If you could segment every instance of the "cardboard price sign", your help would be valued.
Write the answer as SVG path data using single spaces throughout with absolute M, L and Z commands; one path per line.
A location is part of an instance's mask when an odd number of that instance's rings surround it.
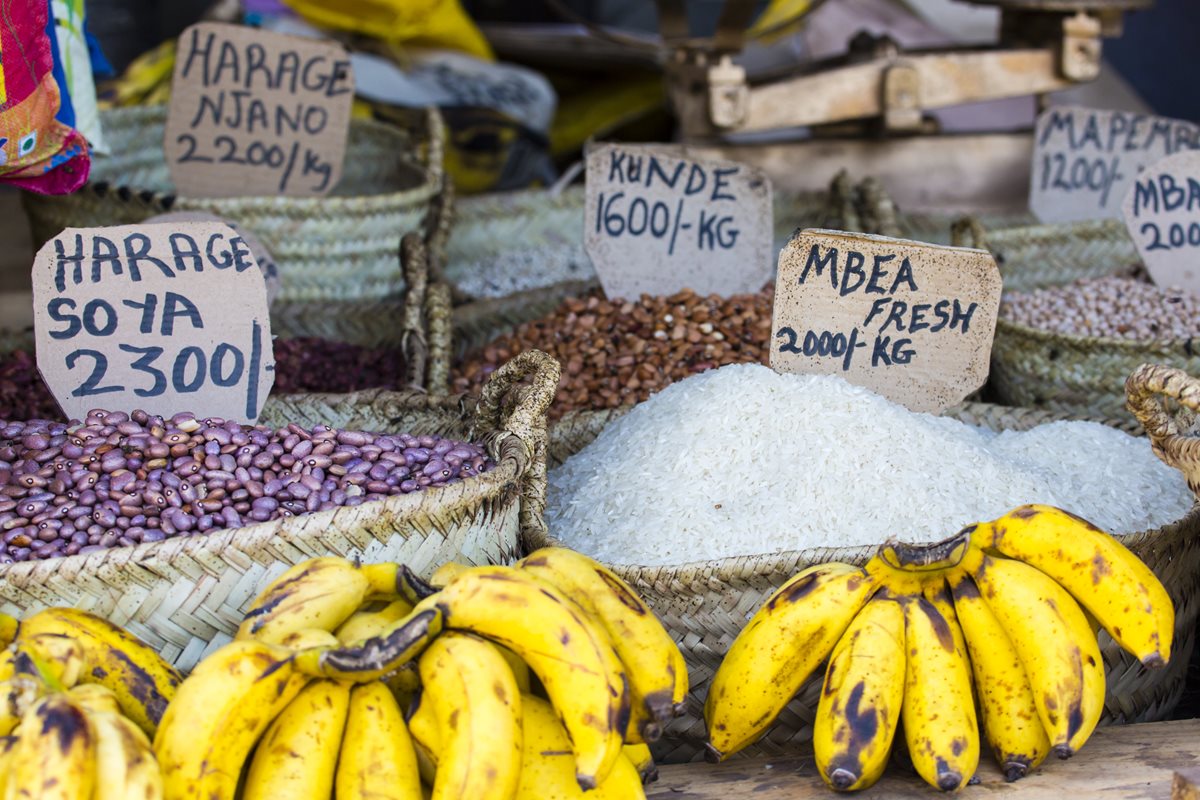
M 702 295 L 713 293 L 725 296 L 760 290 L 772 273 L 773 215 L 771 182 L 762 172 L 737 163 L 683 158 L 644 146 L 604 145 L 591 150 L 587 157 L 584 245 L 609 298 L 637 298 L 640 294 L 669 295 L 687 287 Z
M 241 26 L 205 22 L 188 27 L 179 38 L 164 143 L 167 164 L 178 193 L 189 196 L 318 196 L 328 194 L 340 181 L 355 87 L 349 57 L 339 45 Z
M 282 287 L 278 267 L 271 253 L 257 236 L 232 221 L 207 212 L 197 211 L 182 211 L 156 215 L 145 220 L 142 224 L 150 224 L 204 221 L 219 222 L 232 228 L 246 243 L 264 277 L 269 307 L 273 304 Z
M 37 252 L 32 272 L 37 366 L 67 417 L 81 420 L 94 407 L 129 412 L 138 408 L 166 416 L 185 411 L 248 422 L 256 419 L 272 384 L 274 363 L 264 278 L 244 240 L 226 225 L 214 221 L 64 230 Z
M 1120 217 L 1122 201 L 1142 169 L 1167 155 L 1200 148 L 1200 126 L 1174 119 L 1126 112 L 1099 110 L 1080 107 L 1051 107 L 1038 116 L 1035 134 L 1029 207 L 1041 222 L 1061 222 Z
M 1172 155 L 1153 164 L 1139 175 L 1124 200 L 1123 210 L 1127 228 L 1154 282 L 1161 286 L 1200 291 L 1200 152 L 1190 151 Z
M 916 411 L 938 412 L 961 401 L 986 381 L 1001 292 L 1001 275 L 991 254 L 983 250 L 949 247 L 878 236 L 808 228 L 795 235 L 780 254 L 773 314 L 774 341 L 770 353 L 770 366 L 778 372 L 838 375 Z

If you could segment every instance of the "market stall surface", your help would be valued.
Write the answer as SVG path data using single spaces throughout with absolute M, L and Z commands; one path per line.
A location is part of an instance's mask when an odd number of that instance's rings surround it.
M 1099 728 L 1078 756 L 1066 761 L 1051 760 L 1024 779 L 1008 785 L 986 755 L 982 757 L 978 785 L 966 787 L 960 795 L 965 798 L 999 795 L 1023 800 L 1067 800 L 1089 798 L 1120 800 L 1166 800 L 1172 797 L 1173 774 L 1179 769 L 1191 773 L 1200 765 L 1200 719 Z M 825 800 L 837 796 L 824 785 L 814 768 L 810 753 L 808 757 L 732 760 L 721 765 L 695 764 L 661 766 L 659 780 L 647 791 L 648 800 Z M 872 788 L 855 794 L 857 798 L 928 799 L 941 795 L 910 772 L 891 767 L 880 782 Z

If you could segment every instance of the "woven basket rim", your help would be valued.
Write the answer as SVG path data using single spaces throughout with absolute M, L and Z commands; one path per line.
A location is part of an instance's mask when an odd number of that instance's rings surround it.
M 0 581 L 15 575 L 29 577 L 40 571 L 96 574 L 112 560 L 118 567 L 129 562 L 146 568 L 162 560 L 171 561 L 181 556 L 218 557 L 233 547 L 258 550 L 270 544 L 284 528 L 317 526 L 339 530 L 339 517 L 360 515 L 364 507 L 401 514 L 412 511 L 431 502 L 454 504 L 469 496 L 487 497 L 499 494 L 518 481 L 525 467 L 527 449 L 518 435 L 512 434 L 500 443 L 500 456 L 493 470 L 457 483 L 395 496 L 351 507 L 341 507 L 201 534 L 177 537 L 125 547 L 114 547 L 86 554 L 34 560 L 0 565 Z
M 1176 347 L 1183 347 L 1200 338 L 1161 340 L 1141 340 L 1112 337 L 1088 336 L 1048 331 L 1013 321 L 1001 316 L 997 316 L 997 330 L 1004 326 L 1011 333 L 1018 333 L 1041 342 L 1062 342 L 1079 349 L 1094 349 L 1103 348 L 1122 351 L 1128 351 L 1128 355 L 1143 355 L 1148 350 L 1158 350 Z M 1200 345 L 1196 349 L 1200 354 Z
M 434 196 L 441 191 L 441 167 L 413 158 L 407 163 L 423 175 L 422 183 L 404 190 L 365 195 L 332 195 L 313 197 L 261 196 L 229 197 L 194 197 L 173 192 L 161 192 L 90 178 L 84 188 L 95 190 L 100 185 L 107 184 L 112 192 L 125 189 L 148 202 L 167 197 L 173 198 L 173 207 L 177 210 L 199 207 L 218 208 L 227 211 L 237 209 L 293 210 L 297 214 L 326 217 L 349 211 L 360 212 L 389 207 L 401 200 L 406 204 Z M 119 121 L 126 124 L 165 125 L 168 106 L 163 104 L 101 110 L 102 124 Z M 350 126 L 382 138 L 396 140 L 402 138 L 401 131 L 393 126 L 369 119 L 351 118 Z

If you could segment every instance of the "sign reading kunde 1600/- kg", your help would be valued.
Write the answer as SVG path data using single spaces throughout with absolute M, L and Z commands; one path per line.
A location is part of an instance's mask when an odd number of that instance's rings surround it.
M 885 237 L 824 230 L 805 230 L 795 235 L 780 254 L 773 315 L 774 340 L 770 354 L 770 366 L 778 372 L 835 374 L 917 411 L 936 412 L 960 402 L 986 380 L 1001 291 L 1001 278 L 993 257 L 985 250 L 955 248 Z

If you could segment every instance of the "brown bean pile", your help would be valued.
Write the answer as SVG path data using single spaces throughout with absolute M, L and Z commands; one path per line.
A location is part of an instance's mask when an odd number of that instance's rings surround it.
M 274 353 L 276 361 L 273 394 L 316 392 L 342 393 L 377 387 L 398 388 L 404 381 L 404 361 L 399 349 L 370 348 L 313 337 L 274 340 Z M 0 360 L 0 419 L 62 419 L 61 413 L 51 393 L 40 377 L 33 354 L 18 349 Z
M 715 367 L 734 363 L 767 362 L 773 298 L 773 286 L 757 294 L 701 297 L 688 290 L 666 297 L 641 296 L 637 301 L 607 300 L 597 293 L 566 301 L 548 317 L 520 325 L 512 334 L 500 337 L 455 366 L 454 389 L 476 393 L 490 374 L 500 365 L 527 349 L 541 349 L 559 360 L 564 370 L 550 416 L 555 419 L 572 410 L 610 408 L 642 401 L 673 382 Z
M 92 411 L 80 426 L 42 420 L 0 422 L 0 563 L 49 558 L 208 532 L 343 506 L 349 506 L 453 483 L 488 471 L 494 466 L 482 446 L 433 436 L 377 434 L 320 427 L 307 430 L 294 423 L 279 429 L 178 414 L 168 420 L 150 414 Z
M 1013 292 L 1006 295 L 1000 309 L 1001 317 L 1026 326 L 1069 335 L 1130 339 L 1142 341 L 1184 341 L 1200 336 L 1200 296 L 1174 288 L 1161 288 L 1146 281 L 1128 277 L 1110 276 L 1079 280 L 1066 286 L 1046 288 L 1029 292 Z

